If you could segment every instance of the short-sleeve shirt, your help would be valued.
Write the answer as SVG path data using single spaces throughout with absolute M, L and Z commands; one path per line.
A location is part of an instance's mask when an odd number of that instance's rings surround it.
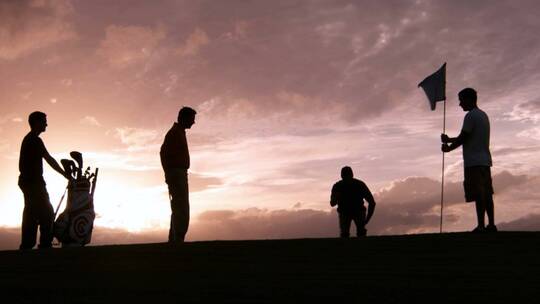
M 492 160 L 489 148 L 490 142 L 490 126 L 489 119 L 486 113 L 476 107 L 468 112 L 465 116 L 463 124 L 462 131 L 468 134 L 463 143 L 463 153 L 464 167 L 483 166 L 492 166 Z
M 372 194 L 366 184 L 362 181 L 355 178 L 350 179 L 345 179 L 341 180 L 334 184 L 332 188 L 331 197 L 331 201 L 337 202 L 338 208 L 338 212 L 343 213 L 353 213 L 364 209 L 364 199 L 373 200 Z
M 43 157 L 45 156 L 46 150 L 45 146 L 41 138 L 35 134 L 30 132 L 24 137 L 21 146 L 19 162 L 20 180 L 28 183 L 43 182 Z

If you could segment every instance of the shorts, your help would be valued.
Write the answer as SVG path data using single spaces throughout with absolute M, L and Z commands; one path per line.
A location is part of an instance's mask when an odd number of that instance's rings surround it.
M 491 196 L 494 192 L 492 184 L 491 171 L 489 166 L 473 166 L 471 167 L 465 167 L 464 174 L 464 183 L 463 181 L 466 202 L 471 202 L 479 200 L 483 200 L 487 196 Z

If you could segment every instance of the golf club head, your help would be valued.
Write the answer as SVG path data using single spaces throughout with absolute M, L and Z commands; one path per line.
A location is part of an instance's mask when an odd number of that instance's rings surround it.
M 70 156 L 77 162 L 78 168 L 78 169 L 82 170 L 83 164 L 83 158 L 81 153 L 77 151 L 72 151 L 71 153 L 70 151 Z
M 77 170 L 75 163 L 71 160 L 66 159 L 62 159 L 61 161 L 62 167 L 63 165 L 64 170 L 67 174 L 69 176 L 76 178 L 76 168 Z
M 70 151 L 70 156 L 76 161 L 78 166 L 76 172 L 76 178 L 78 179 L 82 177 L 83 159 L 82 155 L 80 152 L 76 151 L 72 151 L 71 153 Z
M 73 179 L 77 179 L 79 175 L 78 174 L 77 166 L 76 165 L 74 161 L 70 160 L 69 159 L 69 163 L 71 170 Z
M 98 173 L 99 172 L 99 168 L 96 168 L 94 174 L 93 172 L 91 176 L 93 177 L 91 189 L 90 193 L 92 198 L 95 192 L 96 185 Z
M 72 171 L 70 163 L 71 162 L 73 161 L 66 159 L 61 159 L 61 161 L 60 161 L 63 168 L 67 175 L 70 176 L 72 175 Z

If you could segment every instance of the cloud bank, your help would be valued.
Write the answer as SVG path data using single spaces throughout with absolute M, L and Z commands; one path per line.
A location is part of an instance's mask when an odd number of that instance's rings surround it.
M 192 220 L 188 235 L 188 241 L 217 240 L 269 239 L 337 237 L 339 233 L 338 217 L 335 209 L 322 210 L 305 208 L 299 203 L 287 209 L 272 210 L 255 207 L 238 210 L 213 210 L 205 211 Z M 367 227 L 369 235 L 425 233 L 438 231 L 439 223 L 439 199 L 440 183 L 434 180 L 422 177 L 413 177 L 396 181 L 387 188 L 375 194 L 377 205 L 374 217 Z M 165 242 L 167 235 L 167 230 L 151 230 L 140 232 L 130 232 L 126 230 L 101 227 L 96 227 L 92 244 L 119 244 L 153 242 Z M 494 186 L 497 192 L 495 200 L 498 213 L 508 207 L 512 207 L 510 202 L 505 199 L 509 196 L 515 197 L 514 190 L 522 193 L 522 200 L 526 198 L 526 192 L 531 186 L 538 185 L 539 179 L 528 176 L 514 175 L 505 171 L 494 175 Z M 456 224 L 461 223 L 466 230 L 476 225 L 464 218 L 463 209 L 466 205 L 463 198 L 463 192 L 460 183 L 447 183 L 445 195 L 445 223 L 446 231 L 455 231 Z M 539 212 L 507 221 L 501 221 L 499 225 L 501 230 L 538 230 Z M 0 233 L 0 249 L 15 249 L 20 236 L 17 228 L 1 228 Z M 355 233 L 354 224 L 350 232 Z

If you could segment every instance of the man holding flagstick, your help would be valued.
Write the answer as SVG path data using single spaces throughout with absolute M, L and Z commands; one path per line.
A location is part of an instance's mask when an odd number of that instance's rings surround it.
M 475 201 L 478 222 L 478 226 L 472 231 L 476 232 L 497 232 L 494 222 L 494 214 L 493 191 L 490 168 L 492 164 L 491 155 L 489 150 L 490 132 L 490 126 L 487 114 L 477 107 L 477 92 L 471 88 L 463 89 L 458 95 L 462 109 L 467 112 L 464 121 L 462 130 L 458 137 L 450 138 L 445 134 L 446 108 L 446 62 L 438 70 L 424 79 L 418 86 L 423 89 L 430 104 L 431 111 L 435 110 L 437 102 L 443 101 L 443 131 L 441 135 L 443 157 L 442 158 L 440 233 L 442 233 L 444 192 L 444 154 L 453 150 L 463 145 L 464 173 L 464 183 L 465 197 L 467 202 Z M 487 213 L 489 224 L 485 227 L 485 214 Z
M 494 210 L 492 181 L 490 167 L 493 165 L 489 148 L 490 142 L 490 126 L 489 119 L 486 113 L 477 107 L 477 94 L 475 90 L 471 88 L 465 88 L 459 92 L 458 96 L 460 102 L 460 106 L 464 111 L 468 112 L 465 116 L 462 129 L 458 137 L 452 138 L 443 133 L 441 137 L 442 144 L 441 149 L 444 153 L 449 152 L 463 145 L 464 177 L 464 188 L 466 201 L 469 202 L 475 201 L 478 225 L 472 232 L 497 232 L 494 220 Z M 485 227 L 485 213 L 488 217 L 488 225 Z

